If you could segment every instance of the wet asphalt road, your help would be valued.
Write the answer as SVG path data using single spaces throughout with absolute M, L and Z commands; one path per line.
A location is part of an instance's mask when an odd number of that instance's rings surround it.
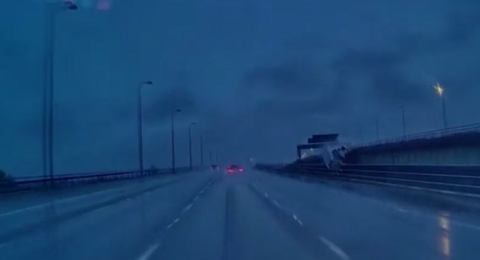
M 114 260 L 199 259 L 213 260 L 274 259 L 278 260 L 327 259 L 406 259 L 410 260 L 449 259 L 477 259 L 480 254 L 480 219 L 476 215 L 453 212 L 441 207 L 424 207 L 420 200 L 407 203 L 385 193 L 367 195 L 333 185 L 313 184 L 247 169 L 244 173 L 232 175 L 209 171 L 192 174 L 185 178 L 167 178 L 149 185 L 144 183 L 126 186 L 123 191 L 102 199 L 90 199 L 78 207 L 59 205 L 53 202 L 35 213 L 37 223 L 28 222 L 20 229 L 24 217 L 0 219 L 0 259 L 25 260 L 29 259 L 50 260 L 76 260 L 91 259 Z M 11 224 L 16 228 L 5 228 Z

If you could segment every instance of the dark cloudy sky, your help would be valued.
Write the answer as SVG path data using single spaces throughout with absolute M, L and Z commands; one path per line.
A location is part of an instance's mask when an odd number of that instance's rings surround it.
M 184 111 L 177 116 L 178 165 L 187 165 L 187 125 L 194 120 L 199 123 L 195 133 L 195 148 L 198 149 L 198 129 L 204 132 L 206 150 L 219 150 L 231 161 L 253 157 L 263 161 L 285 161 L 295 157 L 294 144 L 305 141 L 311 133 L 339 132 L 345 140 L 370 140 L 375 138 L 375 117 L 379 118 L 380 137 L 390 137 L 402 134 L 400 105 L 405 106 L 407 130 L 410 134 L 442 127 L 441 102 L 431 86 L 438 81 L 444 86 L 449 126 L 455 126 L 479 122 L 480 40 L 480 1 L 474 0 L 176 0 L 102 0 L 77 0 L 81 9 L 74 13 L 62 12 L 57 17 L 55 84 L 56 93 L 55 106 L 56 165 L 59 173 L 91 171 L 133 169 L 137 166 L 136 148 L 135 101 L 136 85 L 143 80 L 152 80 L 155 84 L 144 89 L 145 141 L 145 165 L 170 166 L 169 110 L 173 107 L 182 107 Z M 0 168 L 16 175 L 41 175 L 41 149 L 42 57 L 44 28 L 42 0 L 0 0 L 0 145 Z

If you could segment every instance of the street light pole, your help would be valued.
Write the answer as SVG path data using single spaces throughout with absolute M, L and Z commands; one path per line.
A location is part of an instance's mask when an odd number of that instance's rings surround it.
M 174 122 L 174 114 L 177 112 L 181 112 L 181 110 L 179 109 L 175 109 L 171 111 L 171 148 L 172 166 L 172 172 L 174 173 L 176 172 L 175 165 L 176 160 L 175 159 L 175 141 Z
M 445 99 L 444 95 L 441 96 L 442 102 L 443 118 L 444 128 L 448 128 L 447 120 L 446 111 L 445 103 Z
M 443 122 L 444 128 L 446 128 L 448 127 L 446 115 L 445 99 L 444 94 L 444 89 L 437 81 L 437 84 L 433 86 L 433 87 L 440 97 L 441 97 L 442 105 Z
M 43 137 L 42 141 L 43 151 L 43 166 L 44 176 L 47 177 L 47 172 L 53 186 L 54 170 L 54 135 L 53 131 L 54 121 L 54 77 L 55 43 L 56 15 L 58 10 L 68 10 L 73 11 L 78 9 L 77 5 L 70 1 L 64 1 L 61 9 L 57 9 L 50 3 L 46 3 L 45 18 L 45 44 L 44 71 L 43 106 Z
M 379 125 L 378 118 L 377 116 L 375 120 L 376 128 L 376 138 L 378 142 L 379 139 Z
M 203 168 L 204 164 L 204 152 L 203 137 L 203 133 L 201 130 L 200 135 L 200 151 L 201 165 Z
M 442 102 L 442 106 L 443 122 L 444 128 L 446 128 L 448 127 L 447 123 L 446 114 L 445 102 L 444 91 L 443 87 L 438 83 L 437 84 L 433 86 L 436 91 L 441 98 Z
M 196 123 L 194 122 L 190 124 L 188 128 L 189 140 L 189 161 L 190 169 L 193 169 L 192 151 L 192 142 L 191 129 L 193 125 L 196 125 Z
M 402 124 L 403 132 L 403 136 L 406 136 L 406 130 L 405 115 L 405 110 L 403 105 L 399 106 L 400 110 L 401 108 L 402 116 Z
M 143 132 L 142 111 L 142 87 L 145 85 L 153 85 L 152 81 L 146 81 L 141 83 L 140 83 L 137 88 L 137 125 L 138 129 L 137 133 L 138 143 L 138 156 L 139 170 L 142 175 L 144 171 L 143 160 Z

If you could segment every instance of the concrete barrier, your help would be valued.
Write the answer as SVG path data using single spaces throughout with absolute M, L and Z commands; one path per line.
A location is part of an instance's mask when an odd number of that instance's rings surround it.
M 346 171 L 351 170 L 381 171 L 390 172 L 400 172 L 417 173 L 444 174 L 453 174 L 473 176 L 480 176 L 480 165 L 465 166 L 443 165 L 347 165 L 342 165 L 342 170 Z
M 147 170 L 142 172 L 133 170 L 134 171 L 108 172 L 87 173 L 77 174 L 69 174 L 57 175 L 52 178 L 42 176 L 24 177 L 14 178 L 8 180 L 0 181 L 0 196 L 9 195 L 27 192 L 33 190 L 49 189 L 47 190 L 67 188 L 72 186 L 85 185 L 103 182 L 107 182 L 120 180 L 140 178 L 165 174 L 178 174 L 197 170 L 201 168 L 190 169 L 189 167 L 184 167 L 176 169 L 175 173 L 169 168 L 165 169 Z
M 309 178 L 332 179 L 332 180 L 362 182 L 373 184 L 385 184 L 396 185 L 414 188 L 421 188 L 436 191 L 462 194 L 467 195 L 480 195 L 480 175 L 478 172 L 479 167 L 473 166 L 469 167 L 439 166 L 411 166 L 409 165 L 400 167 L 387 165 L 347 165 L 339 171 L 331 171 L 327 169 L 322 165 L 314 164 L 291 164 L 282 166 L 276 165 L 260 165 L 256 168 L 263 170 L 296 176 L 305 176 Z

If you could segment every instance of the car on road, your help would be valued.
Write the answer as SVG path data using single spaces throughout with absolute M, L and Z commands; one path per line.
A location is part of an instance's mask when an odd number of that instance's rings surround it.
M 227 167 L 227 171 L 228 173 L 243 172 L 243 168 L 241 166 L 237 165 L 230 165 Z
M 220 169 L 219 165 L 213 164 L 215 165 L 211 165 L 211 169 L 214 170 L 219 170 Z

